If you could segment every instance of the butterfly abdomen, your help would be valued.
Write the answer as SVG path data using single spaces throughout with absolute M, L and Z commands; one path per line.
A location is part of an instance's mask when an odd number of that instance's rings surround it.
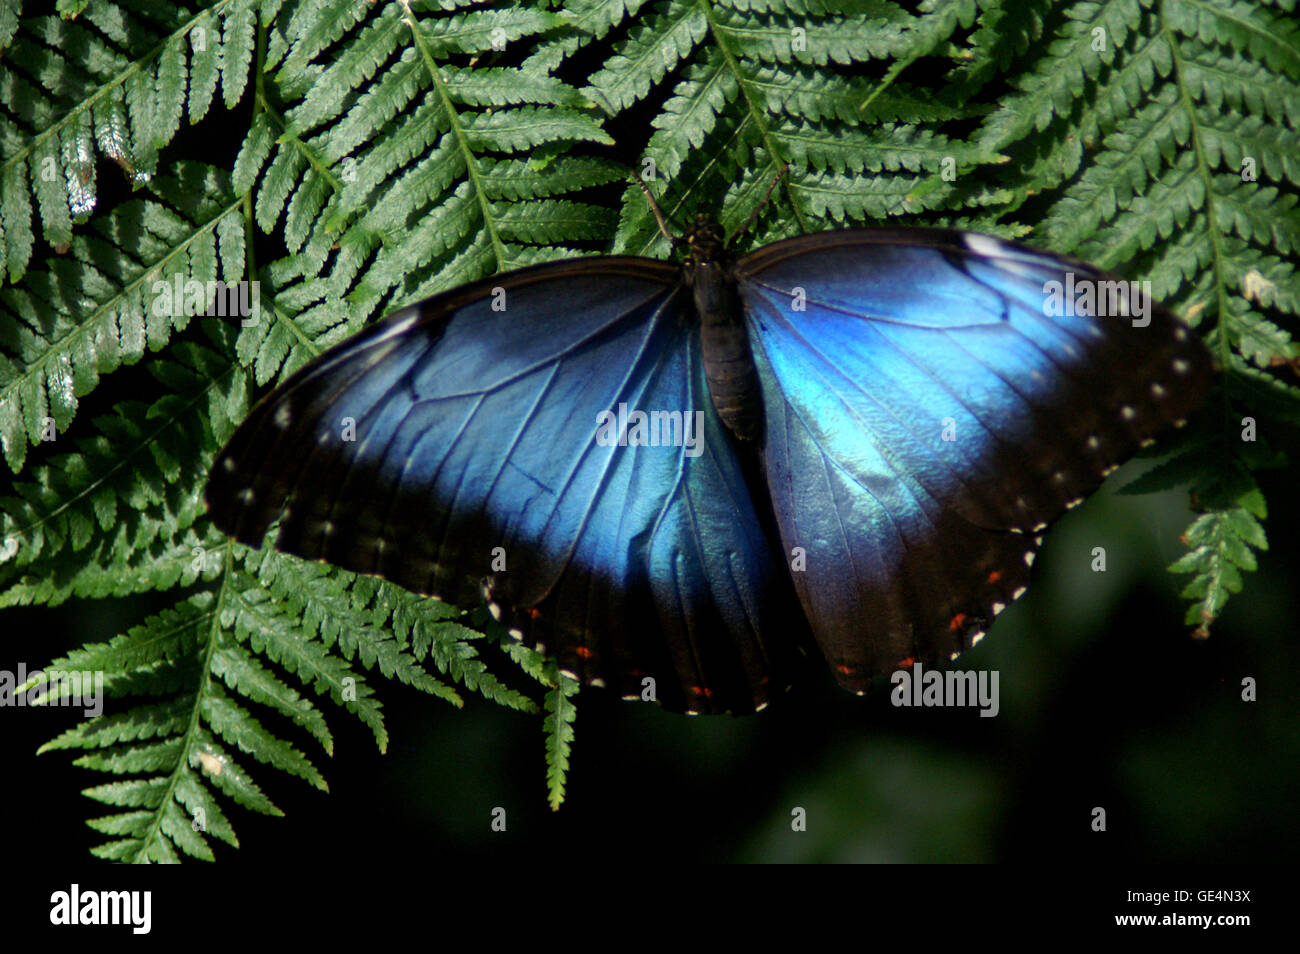
M 746 440 L 756 440 L 762 431 L 762 408 L 759 382 L 733 282 L 727 277 L 725 265 L 717 262 L 701 262 L 692 267 L 692 283 L 696 307 L 701 323 L 701 349 L 711 400 L 720 418 L 735 435 Z

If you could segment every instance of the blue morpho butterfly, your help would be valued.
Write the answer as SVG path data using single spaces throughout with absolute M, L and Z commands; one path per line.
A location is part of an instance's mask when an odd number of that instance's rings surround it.
M 1088 265 L 980 234 L 927 228 L 846 229 L 782 240 L 735 259 L 721 227 L 702 216 L 684 238 L 683 264 L 618 255 L 559 261 L 497 275 L 405 307 L 307 364 L 254 408 L 217 460 L 205 495 L 218 528 L 254 546 L 278 518 L 276 546 L 469 607 L 483 600 L 516 637 L 546 648 L 581 682 L 642 698 L 648 686 L 667 709 L 694 712 L 755 712 L 783 688 L 809 630 L 842 687 L 861 693 L 875 676 L 913 661 L 943 665 L 979 640 L 993 617 L 1025 590 L 1040 532 L 1161 429 L 1180 423 L 1206 391 L 1212 371 L 1207 351 L 1172 314 Z

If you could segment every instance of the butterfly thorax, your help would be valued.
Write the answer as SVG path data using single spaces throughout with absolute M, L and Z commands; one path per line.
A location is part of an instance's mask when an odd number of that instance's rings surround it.
M 747 440 L 758 439 L 762 428 L 762 406 L 757 375 L 726 248 L 725 233 L 719 224 L 701 216 L 683 238 L 690 251 L 684 266 L 685 277 L 692 290 L 700 325 L 702 357 L 712 403 L 723 422 L 738 437 Z
M 701 213 L 679 241 L 687 247 L 689 253 L 687 259 L 688 267 L 705 262 L 724 262 L 727 257 L 725 232 L 720 224 Z

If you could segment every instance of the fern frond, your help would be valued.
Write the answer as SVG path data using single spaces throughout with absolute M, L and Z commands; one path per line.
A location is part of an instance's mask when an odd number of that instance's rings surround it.
M 1290 261 L 1300 236 L 1295 190 L 1300 186 L 1300 141 L 1295 122 L 1300 103 L 1300 37 L 1293 20 L 1267 7 L 1228 0 L 1208 4 L 1190 0 L 1113 0 L 1071 6 L 1021 92 L 987 120 L 981 137 L 990 150 L 1027 135 L 1035 149 L 1028 165 L 1034 190 L 1053 196 L 1047 213 L 1034 232 L 1042 244 L 1151 280 L 1153 293 L 1181 307 L 1195 323 L 1213 323 L 1219 364 L 1230 370 L 1239 358 L 1261 368 L 1292 360 L 1298 354 L 1290 335 L 1268 312 L 1297 313 L 1300 288 Z M 1239 570 L 1254 567 L 1245 546 L 1263 543 L 1254 518 L 1263 516 L 1262 501 L 1244 491 L 1205 514 L 1187 535 L 1196 552 L 1176 566 L 1200 574 L 1190 589 L 1198 624 L 1207 624 L 1240 585 Z
M 370 728 L 381 751 L 386 750 L 388 737 L 378 702 L 371 687 L 346 661 L 321 644 L 313 631 L 302 623 L 283 602 L 258 584 L 255 577 L 236 573 L 231 581 L 232 591 L 230 598 L 234 634 L 241 644 L 247 645 L 254 653 L 265 656 L 292 675 L 318 695 L 327 696 L 336 704 L 344 707 Z
M 129 202 L 95 224 L 94 234 L 70 239 L 70 256 L 53 263 L 49 270 L 31 270 L 20 284 L 0 290 L 0 448 L 13 471 L 22 469 L 29 445 L 53 441 L 71 425 L 80 397 L 95 387 L 101 375 L 139 360 L 147 349 L 158 350 L 197 313 L 204 313 L 212 303 L 210 282 L 238 279 L 244 267 L 240 208 L 225 189 L 225 177 L 214 170 L 189 165 L 178 178 L 159 176 L 150 186 L 156 198 Z M 193 307 L 192 282 L 203 290 L 204 299 Z M 172 289 L 183 290 L 178 302 Z
M 205 627 L 211 622 L 212 597 L 210 593 L 201 592 L 166 610 L 106 643 L 89 644 L 51 662 L 47 668 L 61 670 L 103 671 L 110 690 L 114 678 L 164 662 L 177 664 L 194 654 L 202 641 Z
M 375 624 L 364 603 L 359 607 L 349 589 L 356 579 L 354 575 L 339 576 L 341 571 L 276 553 L 268 550 L 249 557 L 249 570 L 257 575 L 261 584 L 286 612 L 299 620 L 303 629 L 329 649 L 337 649 L 343 659 L 358 661 L 368 669 L 377 668 L 385 677 L 394 678 L 458 706 L 462 704 L 460 697 L 453 689 L 428 674 L 400 644 L 397 637 Z
M 333 739 L 323 716 L 308 697 L 301 695 L 240 646 L 222 645 L 211 654 L 210 663 L 213 674 L 217 676 L 234 692 L 278 712 L 310 733 L 328 754 L 333 754 Z
M 360 607 L 368 607 L 376 624 L 388 625 L 402 647 L 409 646 L 412 656 L 420 663 L 428 656 L 440 671 L 456 682 L 494 702 L 524 712 L 537 712 L 537 705 L 525 695 L 507 686 L 490 671 L 473 644 L 485 634 L 460 622 L 461 612 L 436 600 L 416 596 L 390 583 L 357 577 L 352 588 L 353 597 Z M 526 673 L 541 681 L 540 675 L 530 669 L 526 663 L 516 660 Z
M 1184 534 L 1184 541 L 1191 551 L 1170 566 L 1171 572 L 1195 574 L 1193 580 L 1183 589 L 1182 596 L 1192 601 L 1185 620 L 1202 639 L 1208 636 L 1210 625 L 1220 614 L 1230 595 L 1240 592 L 1243 586 L 1242 572 L 1255 571 L 1257 563 L 1253 550 L 1266 550 L 1269 545 L 1261 522 L 1267 515 L 1264 498 L 1256 487 L 1241 494 L 1232 506 L 1201 515 Z
M 577 682 L 552 667 L 552 677 L 556 680 L 554 687 L 547 694 L 544 702 L 548 798 L 552 810 L 558 810 L 564 799 L 565 787 L 574 735 L 574 725 L 577 713 L 571 699 L 578 692 L 579 686 Z
M 27 270 L 34 245 L 29 197 L 35 198 L 44 240 L 59 250 L 72 245 L 74 223 L 83 223 L 97 206 L 96 156 L 113 161 L 135 185 L 148 183 L 157 173 L 159 151 L 175 138 L 186 110 L 192 123 L 205 117 L 216 88 L 218 65 L 226 106 L 234 106 L 243 94 L 252 59 L 255 0 L 234 0 L 217 6 L 214 12 L 191 16 L 176 8 L 126 10 L 114 3 L 90 2 L 76 21 L 47 16 L 31 18 L 6 51 L 6 67 L 0 82 L 0 141 L 6 142 L 0 167 L 0 254 L 11 281 L 18 281 Z M 167 31 L 160 43 L 154 32 L 160 15 Z M 57 85 L 41 81 L 48 75 L 66 78 Z
M 152 361 L 147 369 L 165 392 L 153 403 L 120 401 L 111 414 L 95 420 L 96 437 L 78 440 L 78 452 L 57 455 L 30 473 L 27 480 L 13 482 L 16 496 L 0 498 L 0 539 L 13 539 L 14 547 L 0 554 L 0 581 L 15 570 L 52 579 L 66 548 L 79 552 L 90 548 L 107 561 L 89 560 L 86 565 L 115 566 L 145 555 L 140 552 L 160 544 L 161 557 L 174 560 L 178 555 L 203 561 L 203 540 L 187 531 L 204 511 L 192 485 L 201 474 L 191 459 L 196 445 L 213 457 L 247 406 L 244 388 L 229 386 L 235 371 L 229 360 L 201 344 L 185 342 L 170 350 L 171 360 Z M 62 595 L 102 595 L 80 587 L 72 577 Z M 184 581 L 191 583 L 204 567 L 197 565 Z M 159 583 L 170 586 L 182 577 L 164 577 Z M 214 549 L 223 545 L 216 538 L 207 544 Z M 182 477 L 189 477 L 191 485 L 182 487 Z M 166 554 L 168 545 L 182 552 Z M 12 599 L 0 595 L 0 606 Z
M 295 39 L 276 76 L 289 106 L 282 112 L 262 102 L 236 168 L 238 184 L 256 178 L 257 222 L 268 232 L 282 219 L 289 250 L 301 253 L 307 274 L 326 266 L 336 247 L 345 252 L 334 262 L 337 294 L 348 295 L 353 314 L 364 318 L 438 281 L 462 282 L 531 261 L 539 247 L 552 244 L 557 221 L 573 222 L 556 196 L 610 180 L 599 162 L 568 162 L 553 170 L 534 164 L 531 215 L 511 214 L 511 207 L 524 196 L 503 195 L 490 176 L 505 154 L 569 147 L 584 142 L 608 144 L 609 138 L 589 116 L 589 104 L 576 89 L 549 75 L 543 67 L 467 69 L 447 59 L 455 54 L 505 49 L 522 38 L 562 32 L 566 21 L 554 14 L 522 8 L 433 15 L 389 3 L 366 22 L 343 20 L 327 29 L 305 27 L 313 13 L 304 6 L 289 30 Z M 353 288 L 353 262 L 366 261 L 365 280 Z M 602 238 L 606 226 L 587 223 L 587 234 Z
M 697 5 L 676 3 L 657 3 L 648 15 L 642 14 L 619 49 L 591 79 L 591 86 L 598 90 L 606 103 L 615 111 L 626 109 L 642 98 L 690 55 L 707 33 L 707 17 Z

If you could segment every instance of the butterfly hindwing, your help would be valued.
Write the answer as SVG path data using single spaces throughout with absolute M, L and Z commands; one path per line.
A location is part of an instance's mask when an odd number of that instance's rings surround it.
M 520 638 L 543 645 L 580 679 L 689 711 L 751 711 L 767 699 L 773 671 L 767 645 L 787 634 L 780 600 L 768 597 L 789 588 L 764 536 L 737 459 L 709 400 L 699 356 L 698 332 L 677 267 L 644 259 L 608 258 L 536 266 L 449 292 L 403 310 L 329 352 L 299 372 L 254 409 L 216 463 L 206 496 L 214 519 L 222 530 L 254 546 L 279 518 L 278 549 L 388 578 L 409 589 L 468 607 L 483 599 Z M 621 407 L 678 414 L 673 446 L 627 446 L 597 440 L 599 415 Z
M 801 552 L 806 567 L 791 574 L 813 631 L 841 684 L 855 690 L 911 658 L 938 664 L 961 652 L 1026 585 L 1038 533 L 1155 433 L 1184 418 L 1208 387 L 1209 361 L 1203 347 L 1164 309 L 1150 302 L 1144 317 L 1055 314 L 1045 305 L 1052 281 L 1067 289 L 1111 279 L 1089 267 L 977 234 L 920 229 L 828 232 L 774 244 L 745 257 L 735 268 L 766 408 L 763 461 L 786 553 Z

